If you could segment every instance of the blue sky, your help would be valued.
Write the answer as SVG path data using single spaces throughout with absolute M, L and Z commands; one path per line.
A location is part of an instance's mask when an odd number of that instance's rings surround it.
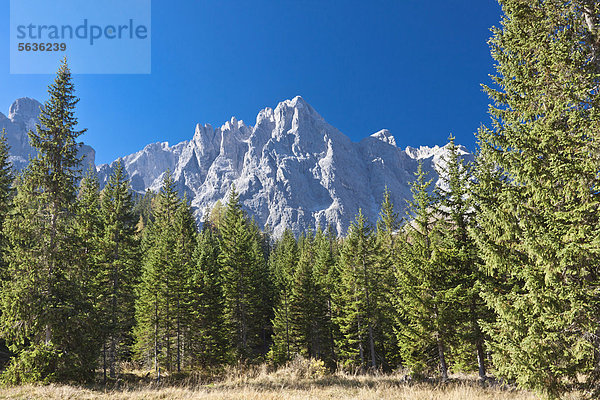
M 80 101 L 78 112 L 81 127 L 89 130 L 81 139 L 96 148 L 98 164 L 141 149 L 147 143 L 159 141 L 174 143 L 192 138 L 196 122 L 219 126 L 233 115 L 253 125 L 257 113 L 264 107 L 274 107 L 280 101 L 301 95 L 331 124 L 356 141 L 383 128 L 390 129 L 400 147 L 443 144 L 450 133 L 472 150 L 475 146 L 474 133 L 481 123 L 488 123 L 487 109 L 488 99 L 481 90 L 480 83 L 488 83 L 493 64 L 487 43 L 490 26 L 499 24 L 500 8 L 495 0 L 371 0 L 367 1 L 335 0 L 176 0 L 152 0 L 152 73 L 148 75 L 76 75 L 74 80 Z M 0 0 L 0 70 L 0 111 L 6 114 L 9 106 L 16 98 L 26 96 L 44 101 L 53 75 L 10 75 L 9 70 L 9 0 Z

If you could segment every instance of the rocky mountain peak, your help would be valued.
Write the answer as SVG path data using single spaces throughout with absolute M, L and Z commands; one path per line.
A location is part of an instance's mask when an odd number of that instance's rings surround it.
M 371 135 L 371 137 L 375 138 L 391 145 L 395 147 L 396 147 L 396 142 L 394 137 L 390 132 L 390 131 L 386 129 L 383 129 Z
M 259 112 L 253 128 L 233 117 L 217 129 L 207 124 L 197 124 L 192 140 L 170 146 L 166 145 L 150 146 L 139 152 L 124 157 L 125 166 L 132 180 L 133 188 L 141 192 L 160 188 L 162 176 L 167 169 L 173 171 L 179 190 L 189 197 L 199 222 L 218 200 L 225 201 L 232 184 L 234 184 L 244 207 L 254 217 L 261 227 L 269 229 L 276 236 L 281 235 L 286 227 L 298 233 L 309 228 L 332 226 L 341 234 L 345 234 L 356 213 L 360 208 L 372 223 L 376 222 L 385 187 L 389 187 L 393 203 L 401 210 L 410 194 L 409 182 L 413 181 L 419 158 L 424 159 L 424 168 L 433 174 L 447 150 L 441 147 L 400 150 L 396 145 L 396 138 L 387 130 L 382 130 L 356 143 L 325 121 L 318 112 L 299 95 L 291 99 L 280 102 L 275 108 L 267 107 Z M 112 164 L 99 167 L 98 172 L 101 183 L 106 180 L 112 169 Z
M 14 122 L 19 121 L 28 121 L 32 119 L 37 119 L 40 113 L 40 109 L 43 105 L 36 100 L 28 97 L 20 98 L 13 102 L 9 109 L 8 119 Z

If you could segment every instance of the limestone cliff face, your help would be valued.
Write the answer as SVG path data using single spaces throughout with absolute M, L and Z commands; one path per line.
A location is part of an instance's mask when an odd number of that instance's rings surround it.
M 233 183 L 246 210 L 253 214 L 260 226 L 267 227 L 278 237 L 287 226 L 296 232 L 331 224 L 341 234 L 345 233 L 360 208 L 372 223 L 377 220 L 385 186 L 390 190 L 393 201 L 401 211 L 410 195 L 409 183 L 413 180 L 419 159 L 436 180 L 435 167 L 442 163 L 447 150 L 443 147 L 397 148 L 396 140 L 388 130 L 382 130 L 356 143 L 328 123 L 301 97 L 279 103 L 274 109 L 266 108 L 259 112 L 254 127 L 233 118 L 217 129 L 207 125 L 198 125 L 191 140 L 171 146 L 167 142 L 150 144 L 140 151 L 122 158 L 135 190 L 141 192 L 147 189 L 159 190 L 164 172 L 171 170 L 181 192 L 188 195 L 199 221 L 218 200 L 226 199 Z M 98 166 L 98 172 L 101 182 L 106 182 L 115 165 L 111 163 Z M 459 151 L 467 158 L 472 157 L 463 146 Z

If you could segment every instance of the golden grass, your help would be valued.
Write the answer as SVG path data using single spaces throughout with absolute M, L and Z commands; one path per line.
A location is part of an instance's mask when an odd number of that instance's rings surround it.
M 226 399 L 270 400 L 281 399 L 292 400 L 309 399 L 319 400 L 323 399 L 406 400 L 535 400 L 537 396 L 531 393 L 497 385 L 480 386 L 472 376 L 453 376 L 451 381 L 446 383 L 414 383 L 406 382 L 402 374 L 388 375 L 352 375 L 343 373 L 325 374 L 318 368 L 306 367 L 305 363 L 301 368 L 293 365 L 282 368 L 276 371 L 270 371 L 268 367 L 262 366 L 244 370 L 233 368 L 226 370 L 217 381 L 209 384 L 201 383 L 200 379 L 189 378 L 170 384 L 164 382 L 161 386 L 152 381 L 144 382 L 123 383 L 108 389 L 98 385 L 92 386 L 79 386 L 57 385 L 40 386 L 28 385 L 4 389 L 0 389 L 0 399 L 108 399 L 112 400 L 189 399 L 205 399 L 209 400 Z M 567 399 L 578 399 L 577 394 L 572 394 Z
M 538 398 L 531 394 L 523 392 L 507 392 L 495 389 L 487 389 L 479 388 L 468 385 L 458 385 L 442 388 L 436 388 L 428 386 L 393 386 L 383 385 L 372 387 L 354 387 L 324 386 L 316 385 L 303 389 L 286 388 L 283 384 L 280 388 L 262 388 L 254 386 L 246 386 L 234 388 L 219 387 L 215 388 L 202 388 L 194 389 L 173 387 L 156 389 L 150 388 L 139 388 L 104 391 L 78 387 L 52 385 L 44 387 L 24 386 L 0 391 L 0 399 L 109 399 L 130 400 L 153 399 L 205 399 L 209 400 L 228 399 L 268 400 L 283 399 L 297 400 L 304 399 L 326 399 L 405 400 L 471 400 L 475 399 L 498 400 L 532 400 Z

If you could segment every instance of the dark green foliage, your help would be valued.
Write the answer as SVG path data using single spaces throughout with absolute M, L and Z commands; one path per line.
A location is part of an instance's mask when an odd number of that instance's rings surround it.
M 14 176 L 9 158 L 9 147 L 7 142 L 5 129 L 3 129 L 0 135 L 0 228 L 3 224 L 12 208 L 12 202 L 15 192 L 13 185 L 14 181 Z M 2 236 L 0 236 L 0 246 L 3 254 L 7 247 L 6 239 Z M 2 277 L 2 271 L 6 265 L 5 261 L 0 261 L 0 280 Z
M 13 183 L 14 179 L 9 158 L 9 148 L 6 139 L 6 132 L 3 130 L 0 136 L 0 228 L 3 225 L 12 207 L 12 199 L 14 195 Z M 0 231 L 0 289 L 3 282 L 6 278 L 4 275 L 6 271 L 7 267 L 6 253 L 8 244 L 3 231 Z M 0 338 L 0 369 L 8 359 L 10 354 L 4 339 Z
M 273 345 L 271 349 L 271 357 L 276 364 L 290 360 L 292 355 L 291 334 L 290 330 L 291 323 L 290 300 L 293 282 L 293 275 L 298 262 L 299 253 L 296 241 L 292 232 L 286 229 L 281 239 L 277 242 L 269 260 L 271 273 L 277 295 L 275 301 L 276 307 L 274 311 L 273 328 Z
M 407 219 L 403 231 L 400 258 L 396 271 L 397 286 L 396 301 L 398 324 L 398 342 L 405 365 L 410 368 L 414 374 L 431 373 L 439 368 L 442 378 L 447 380 L 448 372 L 447 352 L 454 339 L 456 323 L 459 314 L 457 305 L 463 301 L 464 292 L 460 280 L 461 276 L 455 265 L 456 250 L 442 245 L 441 238 L 439 215 L 435 198 L 430 192 L 432 181 L 427 179 L 420 163 L 411 189 L 414 198 L 409 202 Z
M 338 346 L 346 364 L 364 369 L 368 368 L 375 369 L 381 368 L 385 361 L 384 356 L 382 328 L 383 319 L 381 305 L 384 301 L 384 292 L 381 285 L 382 279 L 382 273 L 377 262 L 378 245 L 371 227 L 360 211 L 355 220 L 351 225 L 348 235 L 344 241 L 340 254 L 339 263 L 339 278 L 336 302 L 340 307 L 340 314 L 335 317 L 342 335 L 338 340 Z
M 480 295 L 481 285 L 492 283 L 483 272 L 481 266 L 481 261 L 475 242 L 469 231 L 474 226 L 476 209 L 473 204 L 473 197 L 470 193 L 473 179 L 472 165 L 466 165 L 459 154 L 458 148 L 454 142 L 454 138 L 450 135 L 448 147 L 448 156 L 445 161 L 445 166 L 441 172 L 442 184 L 438 189 L 439 203 L 438 212 L 440 216 L 441 232 L 441 246 L 451 251 L 454 257 L 449 261 L 455 269 L 451 272 L 457 275 L 457 280 L 462 286 L 460 301 L 456 303 L 455 314 L 457 333 L 454 341 L 451 345 L 450 354 L 453 360 L 454 368 L 469 371 L 474 369 L 478 370 L 480 380 L 486 380 L 485 339 L 480 326 L 480 322 L 493 320 L 492 312 L 486 306 Z
M 97 304 L 103 336 L 103 361 L 104 369 L 108 368 L 111 378 L 115 378 L 117 367 L 117 362 L 129 359 L 133 342 L 132 331 L 134 324 L 134 290 L 140 276 L 138 243 L 135 234 L 135 228 L 136 220 L 133 211 L 133 203 L 130 185 L 120 160 L 101 194 L 100 203 L 100 214 L 102 230 L 99 242 L 100 258 L 98 263 L 96 279 L 97 291 Z
M 84 132 L 75 130 L 77 122 L 73 112 L 78 100 L 75 96 L 70 71 L 65 61 L 60 67 L 55 80 L 49 89 L 50 99 L 45 103 L 35 132 L 29 131 L 31 143 L 38 152 L 37 156 L 24 171 L 18 181 L 14 212 L 6 219 L 4 230 L 9 245 L 7 277 L 0 294 L 1 309 L 0 330 L 17 356 L 13 360 L 11 366 L 2 376 L 6 382 L 15 383 L 34 380 L 86 380 L 91 379 L 96 360 L 98 339 L 90 293 L 91 270 L 87 269 L 80 255 L 82 241 L 77 231 L 76 183 L 79 177 L 79 165 L 77 137 Z M 35 359 L 33 370 L 27 367 Z
M 332 353 L 330 335 L 330 319 L 326 292 L 320 281 L 322 271 L 316 269 L 322 265 L 316 265 L 317 250 L 315 240 L 310 230 L 300 243 L 300 255 L 297 266 L 293 275 L 293 284 L 290 299 L 291 331 L 296 352 L 304 356 L 318 359 L 331 360 Z
M 224 325 L 224 300 L 221 285 L 222 280 L 220 266 L 218 262 L 219 250 L 219 239 L 215 228 L 209 223 L 205 222 L 203 229 L 198 240 L 194 255 L 194 263 L 189 277 L 188 286 L 187 323 L 189 327 L 188 347 L 186 351 L 190 356 L 190 366 L 195 367 L 206 367 L 220 365 L 230 361 L 228 358 L 229 354 Z
M 263 302 L 265 293 L 263 287 L 269 283 L 264 280 L 268 275 L 266 264 L 263 257 L 262 244 L 241 206 L 234 188 L 232 188 L 229 197 L 220 232 L 221 233 L 219 262 L 222 273 L 223 290 L 225 301 L 225 321 L 229 343 L 235 357 L 244 360 L 250 360 L 257 356 L 266 352 L 265 346 L 266 340 L 264 328 L 269 324 Z
M 149 190 L 142 194 L 137 193 L 133 194 L 133 200 L 134 204 L 133 209 L 133 213 L 136 219 L 136 222 L 140 222 L 141 220 L 142 226 L 140 227 L 147 226 L 152 219 L 152 206 L 153 202 L 156 197 L 155 193 Z
M 141 283 L 138 288 L 138 298 L 136 302 L 136 324 L 135 333 L 137 358 L 149 364 L 153 363 L 157 371 L 163 367 L 170 371 L 181 371 L 183 364 L 184 337 L 186 330 L 185 322 L 189 275 L 192 267 L 192 258 L 196 243 L 196 226 L 188 202 L 178 196 L 171 176 L 168 172 L 164 177 L 163 186 L 156 199 L 153 209 L 153 218 L 144 234 L 142 246 L 143 254 Z
M 494 279 L 506 282 L 502 287 L 486 287 L 484 298 L 497 314 L 497 322 L 487 325 L 494 364 L 500 375 L 516 380 L 520 386 L 536 389 L 553 397 L 558 396 L 582 373 L 594 387 L 600 372 L 598 288 L 600 257 L 599 205 L 600 133 L 598 82 L 598 17 L 600 10 L 598 2 L 584 1 L 563 2 L 551 0 L 531 2 L 502 0 L 503 15 L 502 27 L 494 28 L 490 46 L 496 63 L 495 86 L 485 88 L 490 98 L 491 128 L 482 128 L 478 135 L 481 148 L 480 162 L 489 172 L 482 172 L 477 190 L 479 212 L 475 234 L 486 269 Z
M 401 221 L 398 214 L 394 208 L 389 190 L 386 188 L 377 225 L 376 238 L 378 251 L 377 260 L 377 268 L 380 273 L 380 281 L 379 283 L 382 294 L 379 298 L 378 308 L 380 309 L 382 344 L 383 348 L 384 362 L 382 366 L 384 369 L 388 370 L 401 363 L 400 354 L 397 342 L 396 334 L 394 328 L 396 322 L 394 304 L 397 284 L 395 275 L 396 267 L 399 257 L 397 236 L 399 233 Z

